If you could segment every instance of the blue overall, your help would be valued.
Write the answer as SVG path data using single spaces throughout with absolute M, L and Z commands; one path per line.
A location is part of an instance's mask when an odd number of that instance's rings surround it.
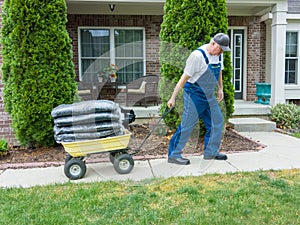
M 180 158 L 182 151 L 192 132 L 195 125 L 199 122 L 199 118 L 202 118 L 206 129 L 206 132 L 204 136 L 204 156 L 217 156 L 221 142 L 224 119 L 216 98 L 215 97 L 215 90 L 219 78 L 221 67 L 221 63 L 215 64 L 209 64 L 209 61 L 205 53 L 202 49 L 197 49 L 201 52 L 208 66 L 207 70 L 205 71 L 195 83 L 186 82 L 184 89 L 184 110 L 181 123 L 170 141 L 168 155 L 172 158 Z

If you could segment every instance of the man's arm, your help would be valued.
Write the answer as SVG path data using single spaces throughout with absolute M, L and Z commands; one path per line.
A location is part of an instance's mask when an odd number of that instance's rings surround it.
M 175 87 L 172 95 L 169 101 L 168 102 L 168 107 L 170 108 L 175 106 L 175 104 L 176 98 L 178 94 L 184 86 L 187 81 L 190 77 L 188 75 L 184 74 L 183 74 L 178 82 Z
M 224 98 L 223 88 L 222 75 L 222 71 L 221 69 L 219 78 L 218 83 L 218 100 L 219 102 L 223 100 Z

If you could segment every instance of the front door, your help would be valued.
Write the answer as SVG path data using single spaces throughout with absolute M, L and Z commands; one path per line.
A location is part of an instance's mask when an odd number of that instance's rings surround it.
M 233 74 L 233 78 L 232 80 L 235 91 L 234 98 L 237 99 L 242 99 L 243 97 L 243 84 L 244 66 L 244 62 L 243 58 L 244 54 L 244 30 L 240 29 L 233 29 L 229 31 L 231 41 L 232 51 L 232 58 Z

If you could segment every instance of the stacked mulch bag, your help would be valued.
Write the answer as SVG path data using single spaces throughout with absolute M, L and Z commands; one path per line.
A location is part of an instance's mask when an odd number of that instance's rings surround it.
M 57 143 L 66 142 L 82 141 L 98 139 L 107 137 L 123 135 L 125 129 L 123 123 L 124 120 L 130 123 L 134 121 L 134 113 L 130 111 L 129 118 L 124 118 L 124 116 L 119 105 L 113 101 L 105 100 L 93 100 L 89 101 L 85 101 L 71 104 L 63 104 L 58 106 L 52 110 L 51 114 L 54 120 L 54 137 Z

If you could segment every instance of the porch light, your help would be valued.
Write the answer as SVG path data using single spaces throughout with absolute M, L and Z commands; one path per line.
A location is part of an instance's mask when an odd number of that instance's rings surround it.
M 113 12 L 115 8 L 115 4 L 109 4 L 110 11 Z

